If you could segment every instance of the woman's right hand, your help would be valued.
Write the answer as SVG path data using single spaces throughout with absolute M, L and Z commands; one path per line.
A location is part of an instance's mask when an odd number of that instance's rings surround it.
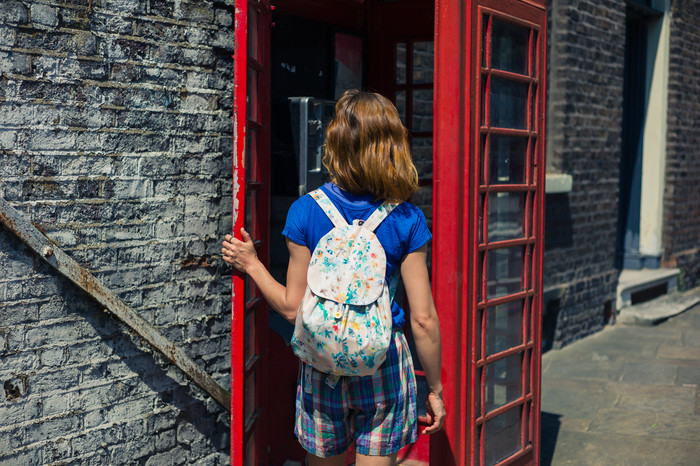
M 427 412 L 429 426 L 423 430 L 423 434 L 432 434 L 441 430 L 446 414 L 444 403 L 440 394 L 430 392 L 426 400 Z
M 226 235 L 223 242 L 222 255 L 223 260 L 241 272 L 248 273 L 250 267 L 259 263 L 255 247 L 251 238 L 245 230 L 241 227 L 241 235 L 242 241 L 237 239 L 231 235 Z

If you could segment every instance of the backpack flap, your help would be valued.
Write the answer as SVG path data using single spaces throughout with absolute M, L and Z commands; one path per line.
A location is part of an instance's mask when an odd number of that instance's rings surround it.
M 368 305 L 378 300 L 385 282 L 386 258 L 384 250 L 373 232 L 360 226 L 350 225 L 334 228 L 320 240 L 312 255 L 307 274 L 307 284 L 315 295 L 335 302 L 359 306 Z

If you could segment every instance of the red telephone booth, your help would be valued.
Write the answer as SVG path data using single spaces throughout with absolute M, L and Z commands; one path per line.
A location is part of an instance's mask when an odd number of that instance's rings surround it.
M 242 0 L 237 2 L 234 103 L 234 232 L 244 225 L 254 238 L 260 256 L 283 281 L 285 259 L 279 235 L 289 203 L 308 188 L 303 180 L 322 177 L 316 159 L 297 156 L 315 146 L 327 116 L 324 110 L 345 87 L 373 88 L 394 100 L 411 135 L 412 146 L 420 166 L 422 203 L 433 232 L 432 257 L 433 291 L 442 326 L 444 399 L 449 413 L 443 432 L 422 439 L 399 455 L 405 464 L 465 465 L 537 464 L 539 460 L 539 402 L 544 186 L 544 116 L 546 13 L 544 0 L 421 1 L 417 0 L 276 0 Z M 303 454 L 292 434 L 297 361 L 284 339 L 285 328 L 269 311 L 253 283 L 235 275 L 232 296 L 232 383 L 231 462 L 235 465 L 282 464 L 286 459 L 303 461 Z

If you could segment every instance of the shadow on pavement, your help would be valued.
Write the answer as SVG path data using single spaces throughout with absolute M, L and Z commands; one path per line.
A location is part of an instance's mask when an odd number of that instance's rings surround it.
M 541 414 L 541 466 L 549 466 L 551 465 L 561 422 L 560 421 L 561 415 L 546 412 L 542 411 Z

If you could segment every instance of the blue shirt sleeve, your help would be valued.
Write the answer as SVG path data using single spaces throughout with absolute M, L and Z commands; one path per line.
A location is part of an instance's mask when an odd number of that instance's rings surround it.
M 413 213 L 416 217 L 410 230 L 407 246 L 406 254 L 413 252 L 420 248 L 433 238 L 428 226 L 425 216 L 421 210 L 414 205 L 410 205 L 410 208 L 414 211 Z
M 305 195 L 295 201 L 290 208 L 288 212 L 285 225 L 282 234 L 293 242 L 310 248 L 308 234 L 308 225 L 309 211 L 312 206 L 308 201 L 315 202 L 310 196 Z

